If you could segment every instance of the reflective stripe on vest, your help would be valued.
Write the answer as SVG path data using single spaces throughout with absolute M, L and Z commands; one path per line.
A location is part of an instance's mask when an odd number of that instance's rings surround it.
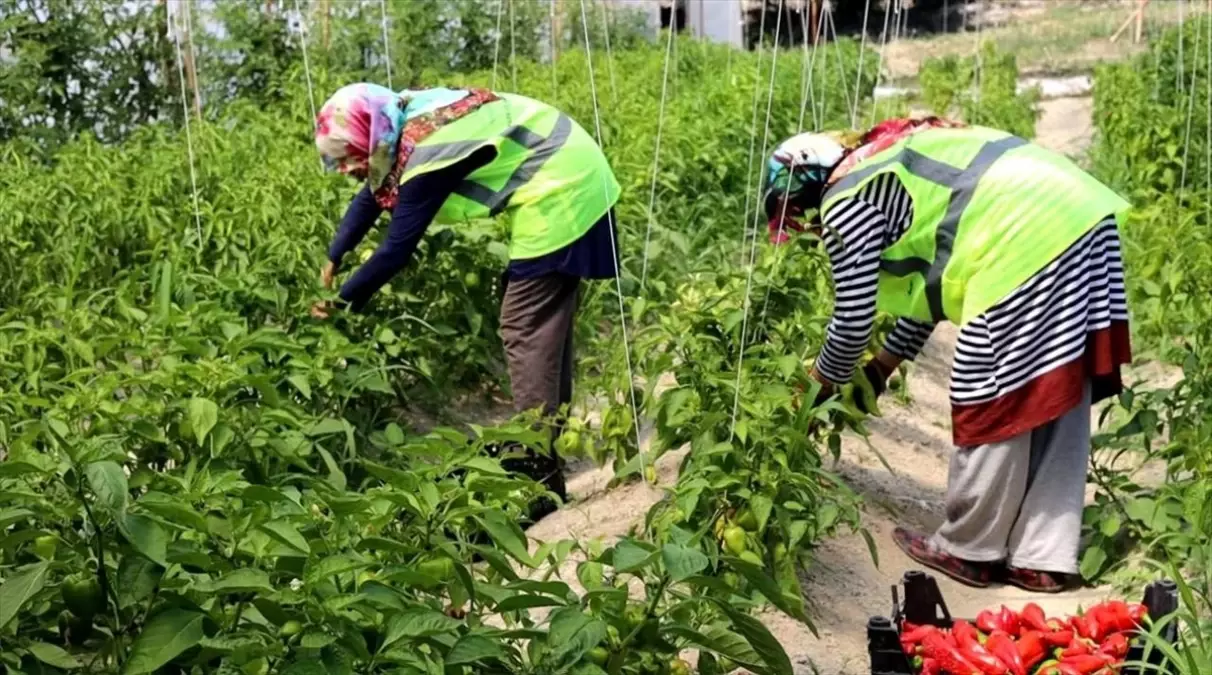
M 608 210 L 618 198 L 619 187 L 603 154 L 591 137 L 568 116 L 550 106 L 519 96 L 503 94 L 500 101 L 485 104 L 478 110 L 439 129 L 414 149 L 401 181 L 454 164 L 482 148 L 493 147 L 498 152 L 495 159 L 463 180 L 443 205 L 436 219 L 449 224 L 506 214 L 510 219 L 511 259 L 532 258 L 557 250 L 583 236 Z M 536 130 L 551 127 L 546 135 Z
M 1028 144 L 1023 138 L 1012 136 L 1000 140 L 986 142 L 966 168 L 962 169 L 934 160 L 907 147 L 899 151 L 893 157 L 842 178 L 830 191 L 841 191 L 860 184 L 880 170 L 894 163 L 901 163 L 906 170 L 921 178 L 951 189 L 951 197 L 946 211 L 935 232 L 935 255 L 932 261 L 917 257 L 898 260 L 881 260 L 881 269 L 896 276 L 905 276 L 919 272 L 926 277 L 926 295 L 932 317 L 935 322 L 945 319 L 942 295 L 942 276 L 950 259 L 959 224 L 981 178 L 998 158 L 1010 150 Z
M 927 130 L 914 135 L 863 162 L 826 191 L 821 210 L 824 215 L 841 199 L 851 196 L 881 173 L 896 172 L 913 200 L 914 214 L 910 228 L 881 255 L 880 273 L 901 281 L 881 278 L 879 296 L 881 308 L 901 316 L 964 323 L 991 306 L 1049 262 L 1104 218 L 1117 214 L 1127 203 L 1065 159 L 1011 135 L 979 127 L 962 130 Z M 995 164 L 1001 167 L 989 181 L 981 182 Z M 916 285 L 912 275 L 920 275 L 925 286 Z M 959 156 L 962 167 L 951 164 Z M 955 259 L 957 249 L 965 256 Z

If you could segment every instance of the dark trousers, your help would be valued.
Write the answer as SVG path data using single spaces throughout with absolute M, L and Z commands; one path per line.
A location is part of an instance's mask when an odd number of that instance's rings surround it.
M 519 412 L 541 408 L 546 416 L 555 414 L 559 407 L 571 401 L 573 370 L 573 330 L 578 301 L 580 278 L 554 274 L 532 279 L 511 279 L 506 282 L 500 317 L 501 333 L 507 359 L 515 408 Z
M 519 412 L 541 409 L 545 416 L 555 415 L 561 406 L 571 402 L 573 373 L 573 329 L 578 302 L 580 278 L 553 273 L 539 278 L 507 279 L 501 307 L 500 326 L 510 377 L 515 409 Z M 547 457 L 528 450 L 527 457 L 513 457 L 502 460 L 503 468 L 527 475 L 543 484 L 562 499 L 566 498 L 563 464 L 553 446 L 562 422 L 560 418 L 552 435 L 552 449 Z M 556 509 L 555 503 L 542 502 L 532 507 L 531 519 L 536 520 Z

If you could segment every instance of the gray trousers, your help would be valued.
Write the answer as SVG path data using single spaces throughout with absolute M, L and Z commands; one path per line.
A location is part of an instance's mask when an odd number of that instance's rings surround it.
M 515 409 L 520 412 L 542 407 L 544 415 L 554 414 L 560 406 L 571 401 L 573 373 L 573 330 L 578 301 L 580 278 L 554 274 L 534 279 L 511 279 L 507 281 L 500 316 L 501 333 L 507 360 Z
M 1076 572 L 1090 448 L 1090 388 L 1087 384 L 1081 403 L 1061 418 L 1003 442 L 957 449 L 951 458 L 945 507 L 946 521 L 933 536 L 933 543 L 940 549 L 961 559 L 979 562 L 1004 561 L 1016 568 L 1071 574 Z

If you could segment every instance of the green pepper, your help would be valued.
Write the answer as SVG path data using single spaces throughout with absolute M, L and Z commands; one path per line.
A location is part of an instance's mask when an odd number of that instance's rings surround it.
M 90 620 L 105 607 L 105 600 L 100 585 L 94 576 L 88 575 L 68 578 L 62 584 L 60 590 L 61 596 L 67 609 L 76 617 Z

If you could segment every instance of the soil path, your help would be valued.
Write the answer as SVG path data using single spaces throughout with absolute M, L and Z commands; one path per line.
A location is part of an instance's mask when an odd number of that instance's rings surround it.
M 857 534 L 826 540 L 816 552 L 814 565 L 805 572 L 804 587 L 820 637 L 788 617 L 771 611 L 761 617 L 789 653 L 798 672 L 831 675 L 862 675 L 869 673 L 865 629 L 868 617 L 890 612 L 892 587 L 906 570 L 918 567 L 891 543 L 892 529 L 899 523 L 931 530 L 940 523 L 951 446 L 948 384 L 956 329 L 946 324 L 938 328 L 908 378 L 909 404 L 904 406 L 888 401 L 883 418 L 872 421 L 870 443 L 895 470 L 890 473 L 864 440 L 850 437 L 843 447 L 842 459 L 835 469 L 866 497 L 865 524 L 877 544 L 878 564 L 872 560 L 864 539 Z M 625 534 L 663 494 L 658 486 L 632 485 L 606 491 L 609 470 L 588 470 L 574 473 L 568 486 L 575 502 L 536 525 L 529 534 L 542 541 L 571 537 L 612 540 Z M 1032 595 L 1006 586 L 977 591 L 939 579 L 953 615 L 973 617 L 979 609 L 1001 603 L 1020 606 L 1033 599 L 1048 612 L 1070 612 L 1107 594 L 1106 589 L 1089 589 L 1053 596 Z M 1044 102 L 1036 142 L 1072 154 L 1080 153 L 1091 139 L 1090 100 L 1066 98 Z M 679 454 L 665 456 L 658 465 L 659 484 L 674 483 Z

